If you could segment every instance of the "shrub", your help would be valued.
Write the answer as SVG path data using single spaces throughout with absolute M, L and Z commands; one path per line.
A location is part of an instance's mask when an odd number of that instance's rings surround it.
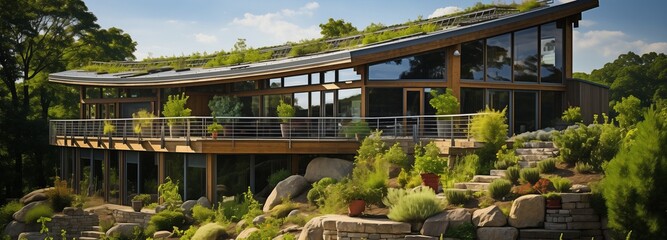
M 25 219 L 26 223 L 35 223 L 36 221 L 42 217 L 52 217 L 54 213 L 54 211 L 50 206 L 46 205 L 40 204 L 29 210 L 26 214 Z
M 537 166 L 540 173 L 549 173 L 553 172 L 556 168 L 556 159 L 554 158 L 548 158 L 538 162 L 538 166 Z
M 341 193 L 345 192 L 347 186 L 346 182 L 350 180 L 345 180 L 334 184 L 332 184 L 325 188 L 324 195 L 325 196 L 320 206 L 320 212 L 325 213 L 340 213 L 342 209 L 347 209 L 347 204 L 346 200 Z
M 175 123 L 183 121 L 182 119 L 174 118 L 172 117 L 186 117 L 191 115 L 192 110 L 186 107 L 187 101 L 190 98 L 183 93 L 181 94 L 169 95 L 167 102 L 164 103 L 162 113 L 164 117 L 168 117 L 167 122 L 170 129 L 170 135 L 172 127 Z
M 219 239 L 225 239 L 229 237 L 226 233 L 224 227 L 216 223 L 210 223 L 199 227 L 199 229 L 193 234 L 191 239 L 194 240 L 198 240 Z
M 406 190 L 401 188 L 389 188 L 387 194 L 383 200 L 382 199 L 383 204 L 387 207 L 391 207 L 397 203 L 404 197 L 410 193 Z
M 521 168 L 518 166 L 511 166 L 513 167 L 508 167 L 505 173 L 505 178 L 511 182 L 513 184 L 517 184 L 520 176 L 520 172 Z
M 284 102 L 281 98 L 280 101 L 277 107 L 276 108 L 277 114 L 281 119 L 282 123 L 286 123 L 288 122 L 290 118 L 294 117 L 294 116 L 296 112 L 295 108 L 290 104 Z
M 446 198 L 449 204 L 457 205 L 461 205 L 466 203 L 470 198 L 471 197 L 469 192 L 460 191 L 452 190 L 447 190 L 445 191 L 444 192 L 445 198 Z
M 162 199 L 167 209 L 172 210 L 178 209 L 180 207 L 180 203 L 182 202 L 178 187 L 178 180 L 175 184 L 170 177 L 167 177 L 164 183 L 158 186 L 158 191 L 159 195 Z
M 113 218 L 109 217 L 111 218 L 99 219 L 99 224 L 100 230 L 101 232 L 105 232 L 111 228 L 115 223 L 115 222 L 114 218 Z
M 61 180 L 57 175 L 54 180 L 54 189 L 47 192 L 52 207 L 56 212 L 60 212 L 66 207 L 72 206 L 72 204 L 74 197 L 70 188 L 68 188 L 66 180 Z
M 450 229 L 445 233 L 445 236 L 449 238 L 454 238 L 462 240 L 472 240 L 476 239 L 476 227 L 470 223 L 466 222 Z
M 207 222 L 213 220 L 215 217 L 215 211 L 197 204 L 192 209 L 192 216 L 195 220 L 196 222 L 201 223 Z
M 561 119 L 565 122 L 569 124 L 573 124 L 575 123 L 582 122 L 582 118 L 581 111 L 580 107 L 573 107 L 571 106 L 563 112 Z
M 297 205 L 290 201 L 291 200 L 284 199 L 282 203 L 276 206 L 272 209 L 271 210 L 271 216 L 275 218 L 285 218 L 292 210 L 297 209 Z
M 405 168 L 409 167 L 409 165 L 407 155 L 403 150 L 403 148 L 399 145 L 401 144 L 397 142 L 389 148 L 383 156 L 388 162 L 396 165 L 401 167 L 405 169 Z
M 539 170 L 536 168 L 524 168 L 520 170 L 520 178 L 522 181 L 530 183 L 532 185 L 534 185 L 540 178 Z
M 596 145 L 599 140 L 599 129 L 595 127 L 588 127 L 580 123 L 580 124 L 568 127 L 567 129 L 560 133 L 556 133 L 554 137 L 554 142 L 559 148 L 561 160 L 570 165 L 573 165 L 580 161 L 591 158 L 591 154 Z
M 448 188 L 452 187 L 454 183 L 459 182 L 465 182 L 470 180 L 474 175 L 482 173 L 480 165 L 480 161 L 478 155 L 474 154 L 471 154 L 457 160 L 453 169 L 447 169 L 441 178 L 443 188 Z
M 308 191 L 307 198 L 309 202 L 310 203 L 316 205 L 321 205 L 323 200 L 322 198 L 325 196 L 325 191 L 326 187 L 337 182 L 335 179 L 329 177 L 325 177 L 316 182 L 312 184 L 312 189 Z
M 454 114 L 459 112 L 460 108 L 460 104 L 457 97 L 453 95 L 453 91 L 449 88 L 447 88 L 444 94 L 437 91 L 431 91 L 430 93 L 432 97 L 429 103 L 436 111 L 436 115 L 441 115 Z
M 507 196 L 510 192 L 512 187 L 512 183 L 510 181 L 503 179 L 497 179 L 492 182 L 488 187 L 488 192 L 490 197 L 497 200 L 503 200 L 505 196 Z
M 593 150 L 590 161 L 583 161 L 592 165 L 595 171 L 602 171 L 602 165 L 605 164 L 613 158 L 618 152 L 621 147 L 623 140 L 624 136 L 623 129 L 619 128 L 612 122 L 607 122 L 607 115 L 602 115 L 605 119 L 605 123 L 600 125 L 600 133 L 597 144 Z
M 645 120 L 637 124 L 636 128 L 635 143 L 628 148 L 621 151 L 610 161 L 605 170 L 605 178 L 601 188 L 608 208 L 609 226 L 626 235 L 631 229 L 633 239 L 667 239 L 667 205 L 665 201 L 667 195 L 667 148 L 663 147 L 667 145 L 667 114 L 651 107 L 644 116 Z
M 587 163 L 578 162 L 575 166 L 575 171 L 579 172 L 577 173 L 588 174 L 593 173 L 595 172 L 593 166 Z
M 524 195 L 529 194 L 535 193 L 535 189 L 534 189 L 532 184 L 528 183 L 525 183 L 518 186 L 513 187 L 511 192 L 520 196 Z
M 538 192 L 541 194 L 544 194 L 548 192 L 551 184 L 550 180 L 549 180 L 545 178 L 541 178 L 534 184 L 533 188 Z
M 282 169 L 280 170 L 275 172 L 270 175 L 269 176 L 267 180 L 269 185 L 270 186 L 274 187 L 281 181 L 285 179 L 291 175 L 291 174 L 288 170 L 284 169 Z
M 483 147 L 478 152 L 478 154 L 483 163 L 489 164 L 495 162 L 497 153 L 505 143 L 508 132 L 508 125 L 506 122 L 506 108 L 501 111 L 491 109 L 488 107 L 478 115 L 475 115 L 471 121 L 470 132 L 474 139 L 485 143 Z
M 179 211 L 165 210 L 156 214 L 151 217 L 147 228 L 146 229 L 146 233 L 150 235 L 150 236 L 157 231 L 168 230 L 172 230 L 174 226 L 180 229 L 185 228 L 185 217 L 183 213 Z
M 236 117 L 240 117 L 243 107 L 243 103 L 235 96 L 220 96 L 216 95 L 208 102 L 208 106 L 211 111 L 212 116 L 217 117 L 224 117 L 222 121 L 229 121 L 230 118 Z
M 131 199 L 134 201 L 141 201 L 144 206 L 146 206 L 150 204 L 151 202 L 151 195 L 147 194 L 137 194 Z
M 0 229 L 4 229 L 5 225 L 9 223 L 13 220 L 13 214 L 21 209 L 24 205 L 17 201 L 13 201 L 9 202 L 0 208 Z
M 440 156 L 440 150 L 434 142 L 429 142 L 426 146 L 422 147 L 419 145 L 415 145 L 415 161 L 414 168 L 417 172 L 422 173 L 426 173 L 443 174 L 447 165 L 447 160 Z
M 180 239 L 183 240 L 188 240 L 193 239 L 194 236 L 199 228 L 199 227 L 195 225 L 191 225 L 189 228 L 182 233 Z
M 424 190 L 422 191 L 414 192 L 410 193 L 401 199 L 389 209 L 388 218 L 394 221 L 405 222 L 422 222 L 429 217 L 434 215 L 442 211 L 443 207 L 433 191 L 429 190 Z
M 268 218 L 261 226 L 258 226 L 259 230 L 259 231 L 254 232 L 245 240 L 265 240 L 272 239 L 280 234 L 280 226 L 282 225 L 282 221 L 279 219 Z
M 570 180 L 566 178 L 556 177 L 550 179 L 554 187 L 555 191 L 561 193 L 568 192 L 572 184 Z
M 632 128 L 641 120 L 642 116 L 641 101 L 637 98 L 632 95 L 627 97 L 622 97 L 621 101 L 617 102 L 613 107 L 613 108 L 618 114 L 616 118 L 618 122 L 620 127 L 628 129 Z

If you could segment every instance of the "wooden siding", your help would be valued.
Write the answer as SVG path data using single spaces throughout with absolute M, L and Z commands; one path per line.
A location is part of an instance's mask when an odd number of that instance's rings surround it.
M 567 96 L 567 106 L 579 106 L 581 109 L 581 113 L 585 124 L 593 122 L 593 115 L 596 114 L 601 115 L 602 113 L 609 114 L 609 88 L 598 84 L 576 79 L 568 79 Z

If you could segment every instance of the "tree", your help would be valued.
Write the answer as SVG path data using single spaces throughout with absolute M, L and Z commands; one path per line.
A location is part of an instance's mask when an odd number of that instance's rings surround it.
M 620 127 L 628 129 L 634 128 L 635 124 L 641 120 L 642 110 L 641 105 L 641 101 L 637 98 L 631 95 L 627 97 L 622 97 L 621 101 L 615 104 L 612 108 L 619 114 L 616 118 L 619 123 Z
M 181 95 L 177 94 L 168 96 L 168 101 L 163 105 L 163 109 L 162 113 L 164 117 L 168 117 L 167 123 L 169 127 L 170 137 L 173 137 L 173 131 L 172 133 L 173 126 L 177 123 L 182 121 L 181 119 L 173 118 L 174 117 L 186 117 L 191 115 L 191 108 L 186 108 L 187 100 L 190 98 L 183 93 Z
M 605 178 L 602 184 L 602 191 L 608 210 L 609 226 L 625 235 L 631 230 L 633 239 L 667 239 L 667 203 L 664 199 L 667 199 L 667 175 L 667 151 L 664 147 L 667 143 L 667 114 L 653 107 L 645 114 L 645 120 L 637 124 L 637 129 L 635 133 L 633 143 L 621 150 L 609 163 L 605 171 Z
M 350 23 L 346 22 L 342 19 L 334 20 L 333 18 L 329 18 L 327 23 L 321 24 L 319 26 L 321 29 L 321 34 L 326 38 L 331 38 L 343 36 L 353 33 L 357 32 L 357 29 Z
M 81 35 L 80 38 L 69 47 L 63 57 L 67 62 L 67 69 L 76 69 L 88 65 L 92 61 L 118 61 L 122 60 L 129 61 L 136 59 L 133 53 L 136 49 L 137 42 L 133 41 L 129 34 L 124 33 L 122 29 L 113 27 L 106 29 L 92 30 Z

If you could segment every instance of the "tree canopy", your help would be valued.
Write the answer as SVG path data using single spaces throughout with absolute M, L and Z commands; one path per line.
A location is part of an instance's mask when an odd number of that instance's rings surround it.
M 319 26 L 321 29 L 321 33 L 325 38 L 329 38 L 338 37 L 350 34 L 358 31 L 356 27 L 352 26 L 352 23 L 346 22 L 342 19 L 334 20 L 333 18 L 329 18 L 327 23 L 321 24 Z

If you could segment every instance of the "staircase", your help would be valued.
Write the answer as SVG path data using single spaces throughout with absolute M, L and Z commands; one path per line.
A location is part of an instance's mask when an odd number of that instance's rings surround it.
M 83 231 L 81 232 L 81 236 L 78 238 L 81 240 L 96 240 L 101 239 L 105 236 L 105 232 L 101 232 L 101 230 L 99 226 L 94 226 L 92 230 L 88 231 Z
M 515 153 L 520 159 L 518 163 L 522 168 L 532 167 L 536 167 L 538 162 L 545 159 L 554 157 L 559 154 L 559 149 L 554 146 L 553 142 L 529 142 L 524 144 L 523 148 L 516 149 Z

